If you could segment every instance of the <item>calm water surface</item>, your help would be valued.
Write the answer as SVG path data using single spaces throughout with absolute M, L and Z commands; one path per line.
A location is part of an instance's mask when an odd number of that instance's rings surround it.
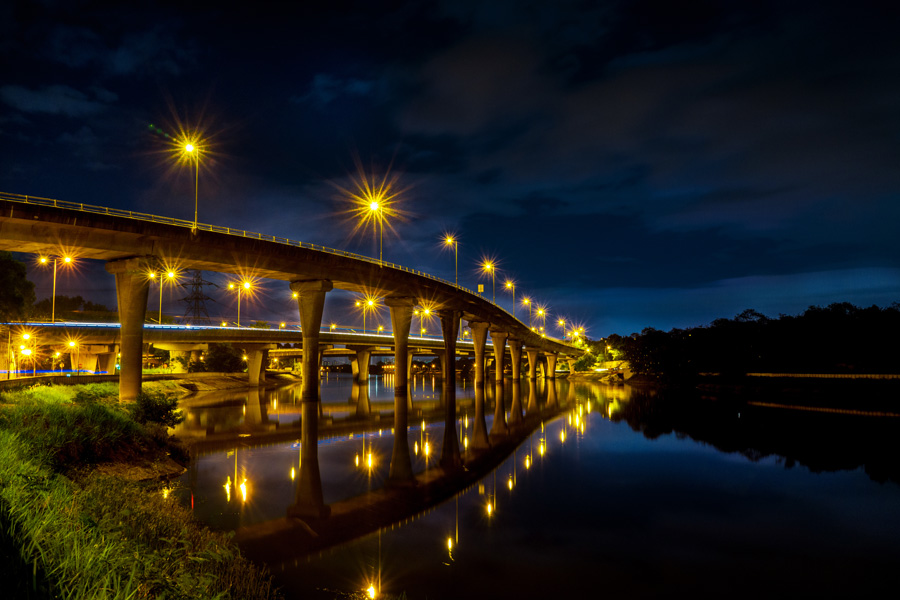
M 682 593 L 702 597 L 816 596 L 823 597 L 864 597 L 896 588 L 900 550 L 899 419 L 847 416 L 660 397 L 630 389 L 559 381 L 554 391 L 568 412 L 544 422 L 498 468 L 450 500 L 404 522 L 314 556 L 271 565 L 288 598 L 330 598 L 376 585 L 386 594 L 406 593 L 409 599 L 600 597 L 653 597 Z M 293 499 L 299 452 L 294 441 L 253 448 L 243 446 L 202 455 L 183 480 L 182 500 L 213 528 L 228 529 L 282 517 Z M 383 412 L 383 428 L 319 440 L 319 459 L 326 503 L 344 500 L 380 486 L 387 475 L 393 437 L 390 430 L 393 395 L 389 382 L 374 377 L 369 386 L 370 417 Z M 249 394 L 221 398 L 223 404 L 196 410 L 187 425 L 209 431 L 285 429 L 298 421 L 297 390 L 283 389 L 260 397 Z M 416 417 L 440 400 L 429 379 L 415 381 L 409 435 L 414 471 L 435 469 L 444 423 L 421 423 Z M 323 420 L 355 419 L 359 393 L 346 378 L 323 381 Z M 472 431 L 472 389 L 458 388 L 460 451 Z M 522 384 L 522 399 L 534 393 L 542 404 L 550 391 L 542 383 L 533 390 Z M 507 407 L 512 386 L 506 385 Z

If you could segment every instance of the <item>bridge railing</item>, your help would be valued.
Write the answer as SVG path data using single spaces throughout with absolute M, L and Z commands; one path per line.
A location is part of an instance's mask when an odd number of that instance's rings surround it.
M 517 320 L 508 310 L 465 287 L 430 274 L 397 264 L 342 250 L 302 241 L 222 226 L 201 223 L 197 223 L 196 228 L 200 230 L 271 242 L 301 248 L 305 248 L 317 251 L 350 258 L 395 269 L 433 280 L 470 294 L 476 295 Z M 108 215 L 193 229 L 196 225 L 192 221 L 120 209 L 25 195 L 0 192 L 0 199 L 27 204 L 53 207 L 90 213 Z

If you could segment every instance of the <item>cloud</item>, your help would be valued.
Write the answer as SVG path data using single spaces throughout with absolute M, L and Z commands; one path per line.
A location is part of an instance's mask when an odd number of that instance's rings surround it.
M 0 99 L 13 108 L 28 113 L 43 113 L 73 117 L 81 117 L 94 115 L 104 111 L 107 107 L 106 103 L 91 99 L 85 94 L 75 89 L 65 85 L 53 85 L 45 86 L 37 90 L 32 90 L 19 85 L 5 85 L 0 88 Z
M 306 94 L 292 99 L 296 103 L 310 103 L 322 108 L 336 100 L 345 97 L 361 97 L 371 95 L 376 87 L 374 81 L 354 78 L 342 78 L 329 74 L 321 73 L 315 75 Z

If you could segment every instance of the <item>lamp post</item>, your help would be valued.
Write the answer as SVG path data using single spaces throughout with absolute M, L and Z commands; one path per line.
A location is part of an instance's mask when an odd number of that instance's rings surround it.
M 490 261 L 485 261 L 482 265 L 482 270 L 485 272 L 490 272 L 492 279 L 492 302 L 495 303 L 495 280 L 496 266 Z
M 533 327 L 533 323 L 532 302 L 529 297 L 525 297 L 522 301 L 524 305 L 528 306 L 529 314 L 529 327 Z
M 184 144 L 183 149 L 185 154 L 192 159 L 195 165 L 195 204 L 194 219 L 192 231 L 196 231 L 198 226 L 198 199 L 199 177 L 199 158 L 200 150 L 193 142 L 188 142 Z
M 62 257 L 53 257 L 52 261 L 53 263 L 53 280 L 51 306 L 52 306 L 51 313 L 51 323 L 55 323 L 55 304 L 56 290 L 57 268 L 57 261 L 61 258 L 64 264 L 70 265 L 73 259 L 69 256 L 64 256 Z M 50 259 L 46 257 L 40 257 L 40 264 L 46 264 Z
M 158 282 L 159 288 L 159 306 L 158 323 L 162 324 L 161 320 L 162 312 L 162 296 L 164 280 L 161 272 L 159 274 L 159 278 Z M 169 269 L 166 273 L 167 278 L 171 281 L 175 279 L 178 275 L 173 271 Z M 157 272 L 151 271 L 148 275 L 151 280 L 156 280 Z
M 512 310 L 513 308 L 512 314 L 515 319 L 515 312 L 516 308 L 515 299 L 515 282 L 511 280 L 506 280 L 505 284 L 505 288 L 511 291 L 512 295 Z
M 458 287 L 458 240 L 451 235 L 447 235 L 444 240 L 445 244 L 454 247 L 455 263 L 455 283 Z
M 251 290 L 251 283 L 246 280 L 242 282 L 238 282 L 237 286 L 234 282 L 229 283 L 229 289 L 237 289 L 238 297 L 237 327 L 240 327 L 240 322 L 241 318 L 240 314 L 241 296 L 242 290 Z
M 562 329 L 563 333 L 563 339 L 567 338 L 566 337 L 566 331 L 565 326 L 566 324 L 565 319 L 561 318 L 558 321 L 558 326 Z
M 383 262 L 383 220 L 384 216 L 383 212 L 383 208 L 377 197 L 369 203 L 369 210 L 374 214 L 373 218 L 375 222 L 376 228 L 380 227 L 379 232 L 379 262 Z
M 543 333 L 547 312 L 546 308 L 542 306 L 538 306 L 536 310 L 537 317 L 541 320 L 541 332 Z
M 80 370 L 76 365 L 78 365 L 80 356 L 80 349 L 76 341 L 70 340 L 68 344 L 70 348 L 74 348 L 76 352 L 76 363 L 72 365 L 73 370 L 77 368 L 76 376 Z
M 31 349 L 26 346 L 31 337 L 30 333 L 23 333 L 22 338 L 25 344 L 20 345 L 20 354 L 24 356 L 29 357 L 32 361 L 32 376 L 36 376 L 36 367 L 35 363 L 36 357 L 36 339 L 31 341 Z

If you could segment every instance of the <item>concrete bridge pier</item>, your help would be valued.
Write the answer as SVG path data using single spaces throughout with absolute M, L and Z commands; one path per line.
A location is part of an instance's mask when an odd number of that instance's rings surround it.
M 536 348 L 526 347 L 525 350 L 528 361 L 528 374 L 529 378 L 533 380 L 537 378 L 538 354 L 539 350 Z
M 444 344 L 444 350 L 442 358 L 443 373 L 442 388 L 442 397 L 445 413 L 445 422 L 440 465 L 446 472 L 459 469 L 462 465 L 456 426 L 456 371 L 455 367 L 456 343 L 459 332 L 460 312 L 453 310 L 443 310 L 438 313 L 440 318 Z
M 261 386 L 265 384 L 266 378 L 265 372 L 268 361 L 268 352 L 271 345 L 262 345 L 242 344 L 247 355 L 248 375 L 248 384 L 256 386 Z
M 483 386 L 485 379 L 485 351 L 487 335 L 489 324 L 485 322 L 473 321 L 469 321 L 468 324 L 472 333 L 472 338 L 475 355 L 475 383 L 477 387 L 480 383 Z
M 319 334 L 324 306 L 325 295 L 334 288 L 330 280 L 300 280 L 290 283 L 290 289 L 297 294 L 298 305 L 301 325 L 303 354 L 301 375 L 302 379 L 301 399 L 305 402 L 318 402 L 319 394 L 319 377 L 320 369 Z
M 545 378 L 551 379 L 555 379 L 555 374 L 558 355 L 555 353 L 546 353 L 547 369 L 545 373 Z
M 320 470 L 318 460 L 318 440 L 317 431 L 319 411 L 319 403 L 314 400 L 308 400 L 304 399 L 301 403 L 301 428 L 300 471 L 295 494 L 295 501 L 287 510 L 287 516 L 302 519 L 327 517 L 330 513 L 330 507 L 324 503 Z M 314 330 L 318 333 L 318 327 Z M 318 388 L 317 383 L 314 387 Z
M 575 363 L 576 363 L 578 359 L 576 358 L 568 358 L 566 359 L 569 369 L 569 373 L 571 374 L 575 373 Z
M 390 309 L 395 348 L 394 403 L 394 441 L 388 479 L 386 483 L 389 486 L 409 486 L 416 484 L 412 469 L 408 440 L 408 405 L 409 389 L 408 385 L 410 360 L 408 342 L 415 299 L 411 297 L 388 297 L 383 301 Z M 407 369 L 402 369 L 400 365 L 407 365 Z
M 100 371 L 109 374 L 116 374 L 116 367 L 118 360 L 118 350 L 114 349 L 112 351 L 98 355 L 98 366 Z
M 503 388 L 505 347 L 508 333 L 498 329 L 493 329 L 490 331 L 493 344 L 493 348 L 495 368 L 495 409 L 493 422 L 490 434 L 491 437 L 508 435 L 509 429 L 507 424 Z
M 106 262 L 105 269 L 115 276 L 118 314 L 120 322 L 120 345 L 121 351 L 119 381 L 120 386 L 119 399 L 122 402 L 134 400 L 141 391 L 142 376 L 143 322 L 146 313 L 149 289 L 148 270 L 158 262 L 154 257 L 136 257 Z
M 509 336 L 508 341 L 511 358 L 511 377 L 514 382 L 520 380 L 521 372 L 522 341 Z
M 357 348 L 354 356 L 351 357 L 351 371 L 353 376 L 353 380 L 362 384 L 366 384 L 369 377 L 369 373 L 371 353 L 371 349 L 367 348 Z

